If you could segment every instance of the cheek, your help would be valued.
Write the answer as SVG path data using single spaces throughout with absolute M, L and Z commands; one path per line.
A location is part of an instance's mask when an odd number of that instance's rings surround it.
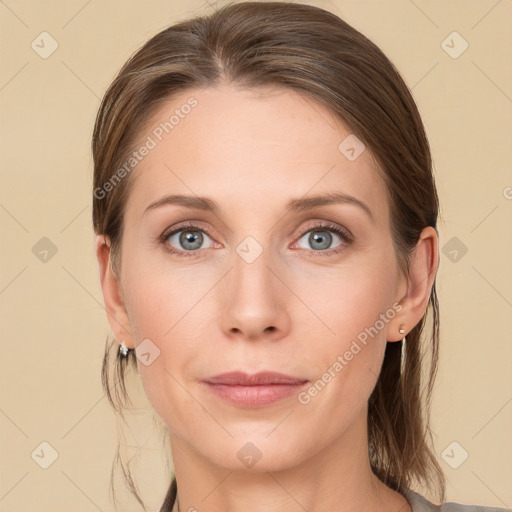
M 205 302 L 201 301 L 201 297 L 206 293 L 207 289 L 204 283 L 192 283 L 178 272 L 150 273 L 139 272 L 132 280 L 130 286 L 131 291 L 126 305 L 135 346 L 145 343 L 154 348 L 158 356 L 151 371 L 161 367 L 162 371 L 175 371 L 184 366 L 191 353 L 197 354 L 201 337 L 207 338 L 207 332 L 203 332 L 201 336 L 201 322 L 204 317 Z
M 294 292 L 303 299 L 311 311 L 312 322 L 317 317 L 318 332 L 324 341 L 323 345 L 340 351 L 350 341 L 359 338 L 363 342 L 368 329 L 375 327 L 385 337 L 388 322 L 394 317 L 393 298 L 397 277 L 395 259 L 390 251 L 379 251 L 379 256 L 368 255 L 348 264 L 321 270 L 315 275 L 310 274 L 307 278 L 298 270 L 289 277 L 294 283 Z
M 389 325 L 399 310 L 393 304 L 393 293 L 397 275 L 394 270 L 396 268 L 392 253 L 382 253 L 380 258 L 370 258 L 358 267 L 338 268 L 315 278 L 315 290 L 311 290 L 311 281 L 296 278 L 300 286 L 297 292 L 308 298 L 308 305 L 319 319 L 312 318 L 309 329 L 303 328 L 315 342 L 304 346 L 304 352 L 314 368 L 313 373 L 317 379 L 305 394 L 301 403 L 312 405 L 311 411 L 318 407 L 318 418 L 322 417 L 321 410 L 328 403 L 336 424 L 340 425 L 351 416 L 348 411 L 354 412 L 365 404 L 375 385 L 379 374 L 387 341 L 386 336 Z M 317 335 L 313 336 L 312 325 L 316 326 Z
M 140 250 L 132 244 L 127 243 L 126 251 L 127 257 L 123 267 L 124 278 L 123 288 L 126 292 L 125 304 L 130 320 L 130 325 L 135 338 L 135 345 L 144 338 L 154 338 L 156 344 L 163 343 L 187 323 L 187 315 L 192 311 L 206 291 L 207 281 L 204 269 L 199 271 L 186 263 L 182 265 L 170 264 L 162 250 L 158 249 L 153 249 L 149 251 Z
M 197 410 L 197 404 L 183 387 L 187 385 L 187 370 L 212 338 L 214 322 L 206 313 L 205 309 L 208 305 L 205 295 L 219 279 L 212 273 L 192 271 L 188 268 L 179 268 L 175 265 L 171 272 L 168 266 L 163 267 L 157 262 L 147 259 L 142 262 L 133 257 L 124 267 L 126 279 L 123 288 L 125 292 L 125 302 L 133 338 L 139 356 L 137 360 L 138 370 L 144 390 L 154 409 L 167 424 L 184 431 L 191 428 L 190 423 L 195 413 L 201 418 L 202 410 Z M 146 352 L 150 354 L 146 359 L 142 355 Z
M 160 280 L 143 279 L 140 274 L 141 281 L 134 283 L 140 292 L 131 295 L 129 311 L 130 322 L 138 357 L 137 361 L 138 371 L 144 391 L 154 410 L 168 426 L 181 432 L 186 432 L 200 422 L 193 419 L 197 405 L 185 389 L 187 385 L 183 376 L 183 371 L 198 351 L 191 342 L 190 331 L 190 322 L 193 317 L 193 304 L 183 299 L 183 292 L 178 291 L 175 282 L 170 283 Z M 148 352 L 148 358 L 143 357 Z M 196 411 L 199 416 L 201 411 Z

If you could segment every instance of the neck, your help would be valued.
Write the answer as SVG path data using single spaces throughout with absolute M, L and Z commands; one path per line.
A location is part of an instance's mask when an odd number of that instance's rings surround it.
M 411 512 L 406 499 L 386 486 L 372 473 L 369 461 L 366 423 L 367 419 L 365 408 L 358 417 L 340 436 L 328 443 L 319 451 L 314 451 L 315 441 L 324 445 L 325 441 L 320 438 L 307 440 L 291 457 L 280 456 L 280 461 L 293 459 L 293 463 L 280 463 L 272 470 L 258 469 L 258 463 L 250 470 L 242 471 L 237 467 L 220 467 L 200 454 L 186 441 L 170 434 L 173 461 L 178 488 L 177 500 L 180 512 L 207 510 L 211 512 L 254 512 L 264 510 L 268 512 L 322 512 L 326 510 L 338 512 L 359 512 L 363 510 L 373 510 L 385 512 Z M 301 453 L 314 452 L 311 456 L 301 457 Z

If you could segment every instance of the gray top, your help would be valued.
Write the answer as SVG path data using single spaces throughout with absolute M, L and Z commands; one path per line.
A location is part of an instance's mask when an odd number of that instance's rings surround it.
M 477 505 L 467 505 L 451 502 L 446 502 L 440 505 L 435 505 L 422 496 L 415 492 L 410 490 L 404 490 L 403 493 L 404 496 L 411 506 L 413 512 L 512 512 L 512 509 L 508 508 L 503 508 L 489 507 Z
M 422 496 L 415 492 L 407 489 L 402 491 L 402 493 L 412 508 L 412 512 L 512 512 L 512 509 L 508 508 L 507 509 L 503 508 L 489 507 L 477 505 L 467 505 L 451 502 L 446 502 L 441 505 L 435 505 Z M 177 500 L 173 507 L 172 512 L 177 511 Z

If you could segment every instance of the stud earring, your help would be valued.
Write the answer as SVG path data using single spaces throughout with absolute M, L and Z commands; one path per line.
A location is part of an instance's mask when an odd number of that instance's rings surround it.
M 119 348 L 119 356 L 122 357 L 127 357 L 130 349 L 125 345 L 125 341 L 123 341 L 121 346 Z
M 400 335 L 401 334 L 404 334 L 405 332 L 405 330 L 402 326 L 399 330 Z

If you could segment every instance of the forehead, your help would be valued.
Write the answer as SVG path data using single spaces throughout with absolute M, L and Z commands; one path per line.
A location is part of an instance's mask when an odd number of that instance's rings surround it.
M 290 199 L 316 193 L 338 191 L 353 195 L 370 205 L 378 217 L 387 217 L 385 185 L 378 172 L 371 152 L 367 149 L 357 156 L 362 147 L 348 128 L 327 109 L 311 98 L 289 89 L 281 88 L 242 89 L 230 84 L 222 84 L 214 87 L 184 91 L 163 103 L 139 132 L 135 148 L 148 146 L 130 178 L 135 178 L 126 209 L 135 215 L 141 215 L 147 205 L 165 194 L 178 193 L 210 197 L 221 203 L 228 204 L 235 201 L 241 214 L 245 207 L 253 212 L 263 206 L 269 211 L 277 211 Z

